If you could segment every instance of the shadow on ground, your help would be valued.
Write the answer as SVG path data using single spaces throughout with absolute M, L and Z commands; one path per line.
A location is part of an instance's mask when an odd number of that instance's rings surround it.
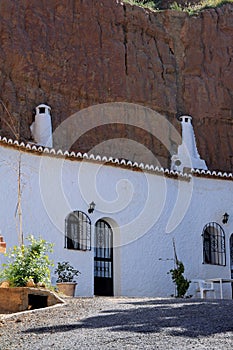
M 32 328 L 28 329 L 23 333 L 43 333 L 66 332 L 77 329 L 93 329 L 102 328 L 112 332 L 117 331 L 141 333 L 157 333 L 163 331 L 174 336 L 182 336 L 194 338 L 198 336 L 209 336 L 218 333 L 224 333 L 233 331 L 233 300 L 225 301 L 215 300 L 209 301 L 191 300 L 179 300 L 175 299 L 159 300 L 149 300 L 138 302 L 127 301 L 127 299 L 119 305 L 126 304 L 123 308 L 109 309 L 101 312 L 99 315 L 86 318 L 76 323 L 68 324 L 63 324 L 55 326 Z

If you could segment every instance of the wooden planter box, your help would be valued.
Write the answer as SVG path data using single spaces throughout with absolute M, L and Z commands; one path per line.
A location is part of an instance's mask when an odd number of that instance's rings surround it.
M 63 303 L 62 299 L 60 298 L 54 293 L 46 289 L 40 288 L 16 287 L 10 287 L 8 288 L 0 288 L 0 313 L 11 313 L 33 309 L 36 309 L 54 305 L 58 303 Z

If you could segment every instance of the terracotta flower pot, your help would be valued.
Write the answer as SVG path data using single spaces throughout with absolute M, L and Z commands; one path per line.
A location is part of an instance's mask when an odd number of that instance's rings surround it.
M 74 296 L 75 292 L 75 290 L 77 283 L 75 282 L 59 282 L 59 283 L 57 282 L 56 284 L 59 292 L 60 292 L 68 296 Z

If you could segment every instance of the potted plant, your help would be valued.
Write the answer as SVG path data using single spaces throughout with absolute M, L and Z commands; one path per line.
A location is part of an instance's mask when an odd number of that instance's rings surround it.
M 71 266 L 69 262 L 63 261 L 65 262 L 58 262 L 57 266 L 55 270 L 55 274 L 58 276 L 56 282 L 59 293 L 60 292 L 68 296 L 74 296 L 77 283 L 74 278 L 80 274 L 81 273 L 77 270 L 72 266 Z

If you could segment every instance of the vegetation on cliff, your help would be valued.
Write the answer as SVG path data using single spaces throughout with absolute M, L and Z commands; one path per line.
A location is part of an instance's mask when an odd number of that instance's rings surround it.
M 202 10 L 210 8 L 214 8 L 219 7 L 227 3 L 233 3 L 233 0 L 203 0 L 197 1 L 199 0 L 193 1 L 180 0 L 174 1 L 166 1 L 166 5 L 165 2 L 160 0 L 126 0 L 123 2 L 129 3 L 133 5 L 137 5 L 155 10 L 162 10 L 166 8 L 169 8 L 173 10 L 186 12 L 190 14 L 195 14 Z

